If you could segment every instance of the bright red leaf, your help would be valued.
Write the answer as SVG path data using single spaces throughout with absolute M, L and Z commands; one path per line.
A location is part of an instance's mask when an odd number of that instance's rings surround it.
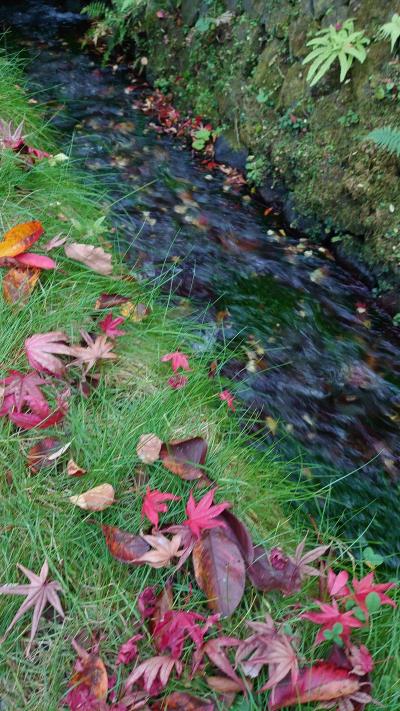
M 0 381 L 0 387 L 4 386 L 3 401 L 0 410 L 0 417 L 15 411 L 20 412 L 25 408 L 40 411 L 47 406 L 47 401 L 40 388 L 47 383 L 43 378 L 34 371 L 27 373 L 22 373 L 16 370 L 10 370 L 9 375 Z
M 329 663 L 321 662 L 311 667 L 301 669 L 296 684 L 289 680 L 282 682 L 276 687 L 274 697 L 269 704 L 269 710 L 274 711 L 291 706 L 313 702 L 319 702 L 326 703 L 333 702 L 331 708 L 335 708 L 340 699 L 350 699 L 360 691 L 360 683 L 356 676 L 347 670 Z M 343 708 L 352 709 L 348 705 Z
M 126 331 L 118 329 L 118 326 L 122 324 L 125 320 L 122 316 L 114 318 L 112 312 L 109 312 L 99 323 L 101 329 L 105 334 L 107 336 L 113 339 L 119 336 L 125 335 Z
M 189 366 L 188 356 L 183 353 L 177 351 L 170 353 L 166 354 L 161 358 L 161 362 L 167 362 L 171 361 L 172 369 L 174 373 L 180 368 L 186 371 L 190 371 L 191 370 Z
M 328 571 L 327 586 L 330 597 L 341 597 L 348 596 L 350 591 L 347 585 L 349 575 L 346 571 L 342 571 L 336 575 L 330 568 Z
M 220 526 L 226 526 L 224 522 L 217 518 L 224 510 L 230 507 L 230 503 L 224 502 L 213 506 L 213 500 L 216 489 L 216 487 L 204 495 L 197 505 L 191 491 L 186 507 L 186 513 L 188 518 L 185 520 L 183 525 L 188 526 L 196 538 L 200 537 L 202 531 Z
M 168 383 L 172 389 L 176 389 L 177 390 L 182 388 L 185 387 L 188 381 L 188 377 L 180 374 L 177 374 L 172 376 L 168 379 Z
M 142 516 L 146 516 L 149 520 L 156 528 L 158 527 L 159 519 L 158 513 L 166 513 L 168 510 L 168 506 L 163 502 L 168 501 L 176 501 L 180 500 L 180 497 L 169 493 L 163 493 L 156 489 L 151 491 L 149 486 L 147 487 L 145 496 L 144 496 L 142 508 Z
M 137 655 L 138 651 L 137 642 L 144 638 L 142 634 L 136 634 L 128 640 L 123 644 L 121 646 L 118 653 L 116 663 L 116 667 L 122 664 L 126 665 L 133 661 Z
M 24 266 L 37 268 L 45 270 L 50 270 L 56 268 L 56 262 L 52 259 L 46 256 L 33 253 L 26 253 L 24 254 L 18 255 L 14 258 L 17 263 Z
M 391 598 L 384 594 L 387 591 L 395 587 L 395 583 L 375 584 L 374 581 L 374 574 L 373 571 L 358 581 L 355 577 L 353 581 L 354 594 L 350 596 L 355 600 L 356 604 L 368 615 L 368 608 L 366 602 L 366 598 L 372 593 L 376 593 L 378 596 L 381 604 L 383 605 L 387 604 L 396 607 L 396 603 Z
M 234 399 L 235 399 L 231 392 L 230 391 L 226 389 L 219 393 L 219 398 L 227 403 L 227 407 L 233 411 L 234 412 L 235 412 Z
M 214 615 L 208 618 L 194 612 L 188 612 L 181 610 L 168 610 L 155 626 L 153 633 L 157 648 L 160 652 L 169 652 L 173 658 L 178 659 L 181 657 L 186 639 L 190 637 L 198 650 L 203 643 L 205 634 L 218 619 L 220 615 Z M 198 623 L 200 622 L 206 623 L 201 627 Z
M 304 613 L 301 617 L 321 626 L 314 644 L 318 644 L 326 640 L 325 631 L 331 631 L 334 625 L 339 624 L 343 627 L 339 635 L 343 641 L 348 642 L 352 629 L 362 627 L 363 623 L 353 616 L 353 611 L 342 612 L 339 608 L 337 603 L 334 599 L 332 605 L 318 601 L 316 601 L 322 612 Z

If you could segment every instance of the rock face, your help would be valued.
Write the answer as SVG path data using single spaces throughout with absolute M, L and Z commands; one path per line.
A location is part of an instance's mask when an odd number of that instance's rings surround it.
M 400 127 L 400 50 L 391 54 L 390 41 L 376 39 L 379 27 L 390 20 L 394 12 L 400 13 L 400 0 L 244 0 L 240 3 L 229 0 L 221 0 L 217 12 L 204 0 L 182 0 L 181 7 L 161 22 L 150 11 L 146 19 L 147 48 L 152 75 L 174 94 L 176 104 L 186 110 L 191 110 L 224 127 L 224 138 L 217 140 L 217 157 L 242 169 L 248 153 L 262 160 L 263 169 L 256 178 L 261 191 L 270 196 L 272 186 L 279 185 L 279 198 L 285 206 L 285 195 L 290 197 L 284 211 L 299 224 L 314 231 L 313 238 L 335 232 L 342 240 L 341 249 L 360 254 L 360 246 L 366 261 L 397 269 L 400 263 L 400 160 L 362 139 L 374 128 L 390 125 Z M 308 67 L 302 63 L 311 49 L 305 45 L 319 29 L 342 22 L 353 17 L 356 29 L 363 31 L 370 40 L 366 62 L 360 64 L 356 59 L 344 83 L 340 83 L 338 63 L 311 89 L 307 79 Z

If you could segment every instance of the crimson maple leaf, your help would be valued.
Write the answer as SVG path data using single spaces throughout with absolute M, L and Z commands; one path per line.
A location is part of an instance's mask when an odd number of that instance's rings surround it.
M 167 685 L 170 676 L 174 668 L 178 677 L 182 674 L 182 662 L 167 655 L 158 655 L 150 658 L 141 663 L 128 677 L 124 685 L 128 689 L 140 680 L 145 691 L 152 695 L 157 694 Z
M 144 638 L 142 634 L 136 634 L 128 640 L 123 644 L 121 646 L 118 653 L 116 663 L 116 667 L 122 664 L 129 664 L 136 656 L 138 652 L 137 642 Z
M 58 355 L 71 355 L 71 348 L 68 344 L 68 339 L 66 333 L 59 331 L 53 331 L 51 332 L 35 334 L 29 338 L 25 340 L 25 349 L 29 364 L 36 370 L 40 372 L 44 372 L 56 375 L 60 377 L 64 375 L 65 371 L 65 367 Z
M 186 371 L 190 371 L 191 370 L 189 366 L 188 356 L 183 353 L 178 351 L 166 354 L 161 358 L 161 362 L 167 362 L 171 361 L 172 369 L 174 373 L 180 368 Z
M 236 666 L 240 664 L 245 675 L 254 678 L 258 676 L 264 663 L 260 658 L 270 642 L 277 636 L 277 632 L 271 616 L 267 613 L 265 622 L 250 622 L 246 625 L 255 632 L 246 639 L 241 641 L 237 649 L 235 658 Z
M 0 389 L 4 389 L 3 394 L 3 401 L 0 410 L 0 417 L 15 411 L 20 413 L 25 406 L 29 407 L 33 411 L 44 408 L 47 404 L 46 399 L 39 388 L 47 383 L 39 374 L 33 371 L 26 373 L 22 373 L 16 370 L 10 370 L 8 376 L 0 380 Z
M 204 495 L 197 505 L 191 491 L 186 507 L 186 513 L 188 517 L 182 524 L 188 526 L 195 537 L 199 538 L 202 531 L 220 526 L 225 526 L 224 522 L 216 518 L 226 509 L 230 507 L 230 503 L 226 502 L 216 505 L 212 505 L 216 487 Z
M 266 647 L 260 657 L 255 657 L 253 661 L 256 663 L 268 664 L 269 668 L 269 677 L 268 682 L 259 690 L 262 692 L 268 689 L 272 689 L 290 673 L 292 684 L 295 685 L 299 675 L 299 667 L 297 655 L 293 648 L 289 636 L 282 634 L 278 634 L 272 638 L 267 642 Z
M 328 571 L 327 586 L 328 592 L 331 597 L 341 597 L 348 596 L 350 591 L 347 585 L 349 574 L 345 571 L 341 571 L 336 575 L 333 570 L 329 569 Z
M 233 411 L 234 412 L 235 412 L 234 399 L 235 399 L 231 392 L 228 390 L 224 390 L 219 393 L 219 398 L 227 403 L 227 407 Z
M 158 650 L 164 652 L 168 650 L 173 658 L 177 659 L 181 657 L 185 641 L 187 637 L 191 638 L 197 648 L 201 647 L 206 633 L 215 622 L 219 619 L 219 615 L 213 615 L 208 618 L 194 612 L 188 612 L 180 610 L 168 610 L 156 624 L 153 634 Z M 205 623 L 203 627 L 198 626 L 200 621 Z
M 142 506 L 142 516 L 146 516 L 155 527 L 158 528 L 159 518 L 158 513 L 166 513 L 168 509 L 167 505 L 162 502 L 169 501 L 176 501 L 180 500 L 180 496 L 175 496 L 169 493 L 164 493 L 156 489 L 151 491 L 148 485 L 147 487 Z
M 364 612 L 368 615 L 368 608 L 366 603 L 366 599 L 372 592 L 377 594 L 382 605 L 387 604 L 396 607 L 396 603 L 391 598 L 384 594 L 386 591 L 395 587 L 395 583 L 375 584 L 374 581 L 374 574 L 373 571 L 358 581 L 355 577 L 353 580 L 354 593 L 350 596 Z
M 46 559 L 43 565 L 39 575 L 19 564 L 16 565 L 29 579 L 30 583 L 25 585 L 11 584 L 7 584 L 0 587 L 0 594 L 19 595 L 23 595 L 27 598 L 22 604 L 8 627 L 1 641 L 4 641 L 8 634 L 20 618 L 33 606 L 33 613 L 31 630 L 29 642 L 26 651 L 26 656 L 29 656 L 31 646 L 37 630 L 40 618 L 47 603 L 51 604 L 63 619 L 65 616 L 57 593 L 61 590 L 60 584 L 55 581 L 47 582 L 48 570 L 48 564 Z
M 81 335 L 88 346 L 72 346 L 70 349 L 70 354 L 76 358 L 70 365 L 75 365 L 84 366 L 85 374 L 100 360 L 110 360 L 118 358 L 112 351 L 114 344 L 107 340 L 107 336 L 103 335 L 98 336 L 94 339 L 87 332 L 82 330 Z
M 248 692 L 243 682 L 235 672 L 224 649 L 227 647 L 238 647 L 241 641 L 233 637 L 222 636 L 207 641 L 199 650 L 196 650 L 193 656 L 193 664 L 191 676 L 193 677 L 197 670 L 204 656 L 207 655 L 211 662 L 219 669 L 230 679 L 235 682 L 244 693 Z
M 354 617 L 352 610 L 345 612 L 341 612 L 336 601 L 334 599 L 332 605 L 318 601 L 316 603 L 320 608 L 322 612 L 316 612 L 304 613 L 300 616 L 322 626 L 316 637 L 315 644 L 318 644 L 327 640 L 324 634 L 327 630 L 331 631 L 334 625 L 339 624 L 343 627 L 339 635 L 343 641 L 348 641 L 352 629 L 362 627 L 363 623 Z
M 137 562 L 147 562 L 151 567 L 158 568 L 164 567 L 170 565 L 173 558 L 176 557 L 180 557 L 185 551 L 185 549 L 180 549 L 181 543 L 181 536 L 178 534 L 173 536 L 171 540 L 170 540 L 160 533 L 155 534 L 157 535 L 142 535 L 142 537 L 151 547 L 153 549 L 147 552 L 137 559 Z
M 114 319 L 112 312 L 109 312 L 99 323 L 101 329 L 105 335 L 113 339 L 119 336 L 123 336 L 126 332 L 117 328 L 125 321 L 124 317 L 115 317 Z

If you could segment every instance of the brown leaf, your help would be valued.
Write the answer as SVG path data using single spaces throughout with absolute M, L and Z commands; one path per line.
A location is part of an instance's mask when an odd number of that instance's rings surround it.
M 251 565 L 254 559 L 254 545 L 250 534 L 244 523 L 233 514 L 230 510 L 227 509 L 219 516 L 226 524 L 225 532 L 229 537 L 238 547 L 247 565 Z
M 201 467 L 205 464 L 207 452 L 207 442 L 201 437 L 195 437 L 190 439 L 179 441 L 174 441 L 163 445 L 160 452 L 160 457 L 164 466 L 169 470 L 184 480 L 191 480 L 200 479 L 204 473 Z
M 48 252 L 55 248 L 61 246 L 65 243 L 67 239 L 66 235 L 63 236 L 62 233 L 59 233 L 42 246 Z
M 241 553 L 238 547 L 222 528 L 215 528 L 203 534 L 201 538 L 195 544 L 192 555 L 196 580 L 199 586 L 207 596 L 209 608 L 225 617 L 232 614 L 239 604 L 243 596 L 245 585 L 245 564 Z
M 221 676 L 206 676 L 206 680 L 211 689 L 219 693 L 234 693 L 242 691 L 242 686 L 234 680 L 227 677 Z
M 104 483 L 81 494 L 71 496 L 69 499 L 73 504 L 85 510 L 94 511 L 101 511 L 107 508 L 113 504 L 115 499 L 115 493 L 113 488 L 109 483 Z
M 161 440 L 157 435 L 151 433 L 141 435 L 136 449 L 137 454 L 140 460 L 146 464 L 151 464 L 158 460 L 160 455 L 160 451 L 163 444 Z
M 17 304 L 21 306 L 25 305 L 29 300 L 31 294 L 39 278 L 41 269 L 31 268 L 22 269 L 17 267 L 13 267 L 7 272 L 3 279 L 2 285 L 4 298 L 7 303 L 12 304 Z
M 42 469 L 54 465 L 54 459 L 49 459 L 49 456 L 57 452 L 61 446 L 60 440 L 51 437 L 47 437 L 40 440 L 33 446 L 29 450 L 27 457 L 27 462 L 30 470 L 34 475 Z
M 86 472 L 87 470 L 81 467 L 71 458 L 70 458 L 67 465 L 67 472 L 68 476 L 75 477 L 79 477 L 83 476 Z
M 193 696 L 185 692 L 173 692 L 163 699 L 155 702 L 152 706 L 152 711 L 215 711 L 215 706 L 213 702 L 204 700 Z
M 133 304 L 131 301 L 127 301 L 120 310 L 121 315 L 135 323 L 139 323 L 143 321 L 151 312 L 151 308 L 142 303 Z
M 108 689 L 108 676 L 105 665 L 99 656 L 95 654 L 89 654 L 73 639 L 72 644 L 79 656 L 80 669 L 73 674 L 71 681 L 71 686 L 84 685 L 88 687 L 91 693 L 96 699 L 103 700 L 107 699 Z
M 280 560 L 276 563 L 274 561 L 274 556 L 270 557 L 270 555 L 263 546 L 259 545 L 254 547 L 254 560 L 247 570 L 248 576 L 253 586 L 262 591 L 267 592 L 274 590 L 279 590 L 285 593 L 289 593 L 299 588 L 300 580 L 298 567 L 293 563 L 288 556 L 282 556 Z
M 124 563 L 141 565 L 143 563 L 138 559 L 150 549 L 150 545 L 140 536 L 123 531 L 120 528 L 103 525 L 102 528 L 105 538 L 107 546 L 112 556 L 117 560 Z
M 72 243 L 64 246 L 66 256 L 85 265 L 97 273 L 104 275 L 108 275 L 112 274 L 112 269 L 111 254 L 106 252 L 102 247 L 96 247 L 92 245 L 81 243 Z
M 120 305 L 125 303 L 129 301 L 129 298 L 118 294 L 102 293 L 95 303 L 95 310 L 105 309 L 109 309 Z

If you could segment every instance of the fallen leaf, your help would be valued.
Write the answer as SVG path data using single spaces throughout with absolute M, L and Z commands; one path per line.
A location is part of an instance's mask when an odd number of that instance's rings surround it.
M 238 547 L 229 537 L 222 528 L 215 528 L 203 534 L 194 546 L 192 556 L 196 580 L 201 590 L 206 594 L 209 606 L 213 611 L 218 612 L 225 617 L 230 616 L 238 606 L 243 596 L 245 585 L 245 563 Z
M 167 612 L 173 608 L 173 591 L 171 579 L 168 579 L 161 592 L 150 601 L 150 592 L 147 593 L 148 599 L 148 607 L 143 607 L 143 604 L 145 596 L 142 592 L 141 605 L 139 605 L 139 597 L 138 600 L 138 608 L 142 615 L 142 618 L 149 617 L 149 625 L 152 636 L 154 636 L 154 631 Z M 158 648 L 157 639 L 153 639 L 153 641 L 158 650 L 158 651 L 162 651 Z M 151 590 L 151 588 L 146 588 L 147 592 Z
M 144 638 L 142 634 L 136 634 L 120 646 L 115 665 L 117 667 L 122 664 L 126 665 L 130 663 L 134 660 L 138 653 L 137 642 Z
M 61 442 L 57 439 L 48 437 L 42 439 L 30 448 L 27 457 L 28 466 L 31 472 L 35 474 L 39 472 L 42 469 L 53 465 L 54 461 L 48 457 L 60 449 Z
M 15 226 L 6 232 L 1 242 L 0 240 L 0 257 L 13 257 L 23 253 L 40 238 L 44 231 L 42 224 L 38 221 L 29 221 L 31 222 L 21 223 Z
M 118 294 L 102 293 L 95 303 L 95 310 L 107 309 L 115 307 L 125 303 L 125 302 L 129 302 L 129 298 Z
M 273 702 L 269 705 L 270 711 L 277 711 L 282 708 L 310 702 L 324 702 L 342 699 L 358 692 L 360 688 L 360 682 L 358 678 L 346 669 L 324 662 L 320 662 L 311 667 L 301 669 L 296 684 L 292 684 L 291 680 L 283 681 L 275 688 Z
M 139 323 L 143 321 L 151 312 L 151 308 L 142 303 L 133 304 L 131 301 L 127 300 L 120 310 L 121 315 L 135 323 Z
M 236 693 L 242 691 L 242 685 L 236 681 L 227 677 L 221 676 L 206 676 L 206 681 L 210 688 L 219 693 Z
M 85 374 L 101 360 L 113 360 L 117 359 L 117 355 L 113 351 L 114 343 L 108 340 L 106 335 L 100 335 L 94 338 L 87 332 L 83 330 L 81 332 L 82 337 L 87 345 L 85 346 L 75 345 L 70 347 L 69 352 L 71 356 L 75 358 L 70 365 L 78 365 L 83 367 Z
M 29 300 L 31 294 L 39 279 L 40 273 L 40 269 L 23 269 L 16 267 L 9 270 L 5 275 L 2 282 L 3 295 L 6 302 L 10 304 L 17 304 L 21 306 L 25 305 Z
M 141 536 L 132 534 L 115 527 L 103 525 L 102 530 L 106 540 L 106 544 L 112 556 L 118 561 L 129 564 L 143 564 L 140 560 L 141 556 L 150 550 L 150 545 Z
M 86 472 L 87 470 L 81 467 L 71 458 L 68 462 L 67 467 L 67 472 L 68 476 L 75 477 L 79 477 L 83 476 Z
M 125 683 L 125 688 L 128 689 L 140 680 L 144 688 L 150 695 L 157 694 L 166 686 L 174 667 L 178 678 L 182 672 L 182 662 L 167 655 L 161 655 L 152 657 L 139 664 L 128 677 Z
M 187 519 L 183 522 L 183 526 L 187 526 L 195 538 L 199 538 L 202 532 L 208 529 L 213 529 L 217 527 L 225 527 L 225 523 L 221 520 L 220 515 L 225 509 L 229 508 L 230 502 L 225 502 L 218 504 L 213 504 L 213 499 L 217 488 L 213 488 L 208 492 L 196 503 L 191 491 L 186 507 Z
M 59 234 L 53 237 L 53 238 L 43 245 L 43 247 L 46 251 L 50 251 L 53 249 L 63 245 L 66 241 L 67 240 L 67 236 L 63 236 L 61 232 Z
M 181 543 L 181 536 L 178 534 L 174 535 L 171 540 L 162 534 L 158 533 L 154 535 L 143 535 L 144 540 L 148 543 L 151 549 L 142 555 L 138 562 L 148 563 L 151 567 L 158 568 L 165 567 L 171 564 L 173 558 L 180 557 L 185 552 L 185 548 L 180 549 Z
M 162 445 L 160 455 L 163 464 L 167 469 L 185 480 L 192 480 L 201 478 L 203 474 L 202 468 L 205 464 L 207 452 L 207 442 L 201 437 L 195 437 L 190 439 L 178 441 L 174 441 Z
M 97 273 L 104 275 L 104 276 L 112 274 L 112 261 L 111 254 L 106 252 L 102 247 L 95 247 L 95 246 L 82 243 L 72 243 L 64 246 L 66 256 L 74 260 L 84 264 Z
M 75 666 L 76 670 L 71 679 L 71 685 L 76 686 L 82 685 L 88 688 L 90 692 L 96 699 L 103 700 L 107 699 L 108 689 L 108 676 L 105 665 L 99 656 L 94 653 L 89 654 L 73 639 L 72 644 L 79 657 L 79 659 Z
M 173 692 L 159 701 L 156 701 L 152 706 L 152 711 L 215 711 L 215 705 L 213 702 L 204 700 L 193 696 L 185 692 Z
M 18 264 L 26 267 L 42 269 L 43 270 L 48 270 L 55 269 L 57 265 L 55 261 L 47 256 L 34 253 L 25 253 L 14 257 L 14 258 Z
M 151 464 L 159 459 L 162 445 L 163 444 L 161 440 L 157 435 L 151 433 L 141 435 L 136 449 L 137 455 L 141 461 L 147 464 Z
M 238 547 L 247 565 L 251 565 L 254 559 L 254 545 L 250 534 L 244 523 L 233 514 L 230 510 L 226 509 L 220 515 L 220 517 L 225 524 L 224 530 L 226 534 Z
M 156 489 L 152 491 L 148 485 L 143 499 L 142 508 L 142 517 L 147 517 L 156 529 L 158 528 L 159 518 L 158 513 L 167 513 L 168 507 L 165 501 L 176 501 L 180 500 L 180 497 L 166 492 L 162 492 Z
M 69 497 L 70 502 L 84 510 L 95 511 L 101 511 L 107 508 L 113 504 L 115 499 L 115 493 L 113 488 L 109 483 L 104 483 L 81 494 Z
M 65 373 L 65 367 L 58 356 L 62 354 L 67 355 L 71 355 L 71 348 L 68 344 L 68 339 L 65 333 L 60 331 L 53 331 L 45 333 L 38 333 L 25 340 L 25 349 L 28 361 L 32 368 L 40 372 L 44 372 L 56 375 L 62 377 Z
M 201 649 L 194 651 L 193 658 L 192 677 L 194 676 L 204 656 L 207 655 L 211 662 L 231 680 L 237 684 L 242 692 L 246 694 L 247 690 L 245 685 L 233 668 L 224 648 L 233 647 L 238 647 L 241 641 L 236 638 L 224 636 L 221 636 L 216 638 L 209 640 L 203 645 Z

